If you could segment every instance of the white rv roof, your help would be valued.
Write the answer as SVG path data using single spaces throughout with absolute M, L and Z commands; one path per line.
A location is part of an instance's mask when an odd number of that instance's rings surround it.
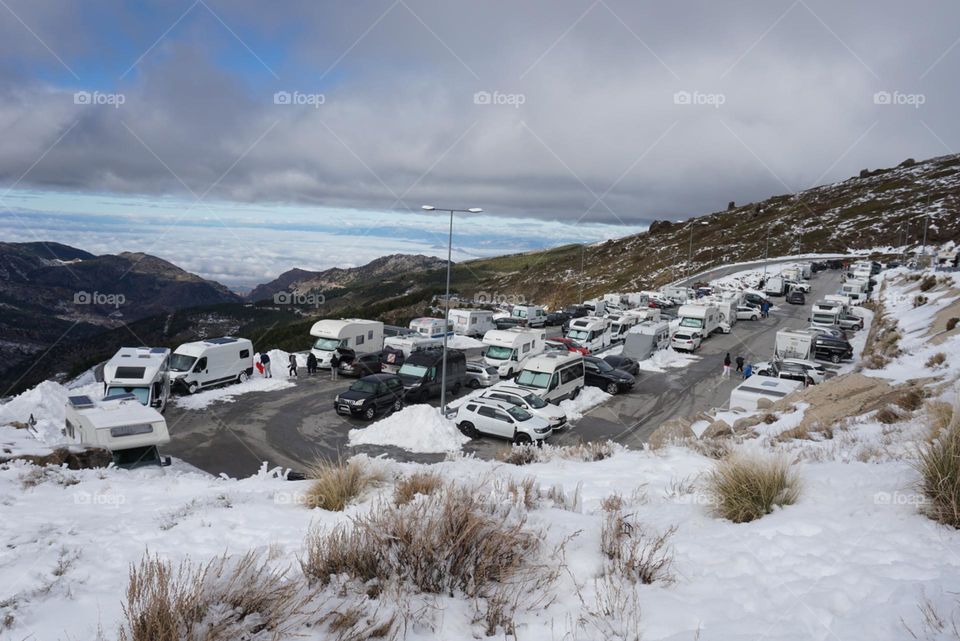
M 81 416 L 88 420 L 97 428 L 107 428 L 134 424 L 153 423 L 164 420 L 163 416 L 154 408 L 143 405 L 135 398 L 92 401 L 87 397 L 70 397 L 68 407 Z
M 526 339 L 535 339 L 545 337 L 545 333 L 541 330 L 531 330 L 519 328 L 511 328 L 504 330 L 490 330 L 485 333 L 483 338 L 483 342 L 489 344 L 499 346 L 511 346 Z
M 168 348 L 130 347 L 123 347 L 104 365 L 104 379 L 107 384 L 115 381 L 134 382 L 151 382 L 158 371 L 169 356 L 171 352 Z
M 321 338 L 340 338 L 340 332 L 349 327 L 359 325 L 367 326 L 371 329 L 378 326 L 382 329 L 383 323 L 378 321 L 351 318 L 347 319 L 325 319 L 315 322 L 311 328 L 310 335 Z
M 665 321 L 657 321 L 649 320 L 647 321 L 643 321 L 631 327 L 628 333 L 635 334 L 654 334 L 661 330 L 669 328 L 669 323 Z
M 752 393 L 772 398 L 781 398 L 798 389 L 803 388 L 803 382 L 760 375 L 753 375 L 736 387 L 734 391 Z
M 173 353 L 191 356 L 197 356 L 201 355 L 207 350 L 213 347 L 217 347 L 227 345 L 231 345 L 247 347 L 252 349 L 252 344 L 250 340 L 244 338 L 230 337 L 219 337 L 181 344 Z
M 533 357 L 524 365 L 524 369 L 543 373 L 552 373 L 559 367 L 568 363 L 582 360 L 583 356 L 579 353 L 571 352 L 564 353 L 558 352 L 547 352 L 547 353 Z

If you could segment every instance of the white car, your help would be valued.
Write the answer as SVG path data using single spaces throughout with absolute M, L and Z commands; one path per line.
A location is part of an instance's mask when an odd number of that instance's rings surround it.
M 791 281 L 787 281 L 787 285 L 789 290 L 793 290 L 802 292 L 806 294 L 811 291 L 811 287 L 809 283 L 803 282 Z
M 810 360 L 791 358 L 785 358 L 778 362 L 786 366 L 779 369 L 802 369 L 812 380 L 814 384 L 819 384 L 826 380 L 827 374 L 825 367 L 821 364 Z M 762 372 L 770 368 L 770 362 L 753 363 L 753 370 L 756 372 Z
M 482 433 L 509 439 L 518 444 L 539 442 L 547 438 L 553 429 L 547 421 L 535 416 L 524 409 L 506 402 L 493 399 L 474 398 L 465 402 L 458 408 L 455 419 L 458 427 L 466 436 L 475 437 Z
M 549 403 L 535 393 L 527 389 L 506 383 L 498 383 L 482 394 L 480 398 L 488 398 L 503 401 L 524 409 L 534 415 L 547 421 L 555 431 L 560 429 L 567 423 L 566 413 L 556 405 Z
M 737 307 L 736 317 L 737 315 L 737 320 L 750 320 L 755 321 L 760 319 L 760 308 L 747 305 L 742 305 Z
M 674 333 L 671 339 L 671 347 L 676 351 L 686 351 L 693 352 L 701 347 L 702 339 L 700 334 L 696 332 L 689 332 L 680 330 Z

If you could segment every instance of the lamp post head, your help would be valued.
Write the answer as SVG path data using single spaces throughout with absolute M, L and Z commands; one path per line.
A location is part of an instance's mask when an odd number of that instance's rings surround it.
M 479 213 L 483 212 L 483 209 L 481 208 L 469 208 L 467 211 L 470 213 Z
M 435 209 L 435 207 L 431 205 L 425 205 L 421 206 L 421 209 L 427 211 L 434 211 Z

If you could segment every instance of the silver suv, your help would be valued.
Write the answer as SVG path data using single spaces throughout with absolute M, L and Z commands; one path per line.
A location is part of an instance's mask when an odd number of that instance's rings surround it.
M 458 427 L 466 436 L 475 437 L 482 433 L 512 440 L 515 443 L 520 444 L 543 441 L 552 431 L 552 427 L 547 421 L 534 415 L 522 408 L 506 402 L 491 399 L 475 398 L 465 402 L 458 408 L 455 419 Z

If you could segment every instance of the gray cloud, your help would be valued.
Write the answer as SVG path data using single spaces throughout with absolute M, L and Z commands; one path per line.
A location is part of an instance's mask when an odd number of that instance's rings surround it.
M 11 184 L 53 145 L 20 186 L 155 195 L 188 193 L 244 202 L 290 202 L 376 209 L 414 207 L 427 202 L 482 206 L 492 212 L 576 222 L 636 222 L 698 213 L 850 176 L 860 169 L 946 153 L 959 144 L 955 112 L 960 7 L 947 1 L 916 6 L 887 2 L 654 3 L 651 7 L 625 1 L 451 2 L 408 0 L 404 3 L 285 2 L 279 5 L 246 1 L 199 4 L 125 76 L 120 77 L 191 4 L 164 7 L 161 18 L 147 19 L 119 2 L 109 6 L 118 41 L 104 40 L 77 3 L 55 12 L 44 3 L 10 2 L 11 7 L 37 36 L 11 17 L 0 24 L 0 128 L 0 178 Z M 73 105 L 73 91 L 81 89 L 123 92 L 121 107 Z M 275 91 L 324 94 L 320 107 L 273 104 Z M 874 103 L 878 91 L 925 97 L 922 107 Z M 489 92 L 523 104 L 474 104 L 475 92 Z M 43 39 L 81 78 L 74 80 L 37 39 Z M 675 93 L 688 91 L 694 104 L 675 104 Z

